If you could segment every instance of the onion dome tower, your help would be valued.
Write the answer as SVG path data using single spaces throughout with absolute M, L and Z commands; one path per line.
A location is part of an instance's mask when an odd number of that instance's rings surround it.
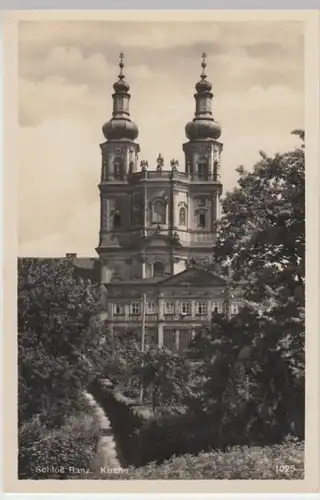
M 207 80 L 207 76 L 205 72 L 207 67 L 206 60 L 206 54 L 202 53 L 202 68 L 201 79 L 195 86 L 197 92 L 194 95 L 196 106 L 195 116 L 193 120 L 186 125 L 185 129 L 186 135 L 189 140 L 206 139 L 218 139 L 221 134 L 221 127 L 214 119 L 212 115 L 212 105 L 213 93 L 211 92 L 212 84 Z
M 100 232 L 99 245 L 96 249 L 103 262 L 103 256 L 107 253 L 106 248 L 121 246 L 119 234 L 126 234 L 130 227 L 130 210 L 128 210 L 128 200 L 130 200 L 130 176 L 137 171 L 138 157 L 140 150 L 139 144 L 134 141 L 138 136 L 138 127 L 130 118 L 129 108 L 130 96 L 129 92 L 130 88 L 123 73 L 124 63 L 124 56 L 121 52 L 119 59 L 120 71 L 117 82 L 113 84 L 114 93 L 112 94 L 113 104 L 112 119 L 103 125 L 102 130 L 106 141 L 100 144 L 102 159 L 100 184 L 99 184 L 101 208 L 100 217 Z
M 114 92 L 112 96 L 113 100 L 113 108 L 112 119 L 104 124 L 102 128 L 103 133 L 107 141 L 121 140 L 122 139 L 134 141 L 138 136 L 138 126 L 130 119 L 129 106 L 130 96 L 129 92 L 130 88 L 129 84 L 125 81 L 125 77 L 123 73 L 124 63 L 124 57 L 123 53 L 120 53 L 119 62 L 120 72 L 118 76 L 118 81 L 113 84 Z
M 138 136 L 138 126 L 130 119 L 129 104 L 131 96 L 129 93 L 130 87 L 126 81 L 123 73 L 124 63 L 124 55 L 120 52 L 119 61 L 120 72 L 118 76 L 118 81 L 113 84 L 114 93 L 112 94 L 113 106 L 112 118 L 102 126 L 102 131 L 106 140 L 101 146 L 102 156 L 102 161 L 101 182 L 104 183 L 115 180 L 119 181 L 126 182 L 129 174 L 136 172 L 138 160 L 138 154 L 140 150 L 139 144 L 134 141 Z
M 213 93 L 211 92 L 212 84 L 207 80 L 206 69 L 207 65 L 206 60 L 207 56 L 204 52 L 202 55 L 202 71 L 199 82 L 195 85 L 196 91 L 194 95 L 196 106 L 194 119 L 188 123 L 185 128 L 186 135 L 189 141 L 183 144 L 183 148 L 185 156 L 185 172 L 192 180 L 219 183 L 220 155 L 223 148 L 223 144 L 217 140 L 221 137 L 221 127 L 219 123 L 214 120 L 212 113 L 212 105 Z

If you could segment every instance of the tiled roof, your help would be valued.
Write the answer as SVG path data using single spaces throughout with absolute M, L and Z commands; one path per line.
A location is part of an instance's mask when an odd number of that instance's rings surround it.
M 87 269 L 93 269 L 97 262 L 98 262 L 98 258 L 95 258 L 77 257 L 74 262 L 75 267 Z

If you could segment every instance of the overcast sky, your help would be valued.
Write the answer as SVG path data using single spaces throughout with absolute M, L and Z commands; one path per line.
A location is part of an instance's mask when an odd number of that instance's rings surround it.
M 20 136 L 19 207 L 19 255 L 38 256 L 59 256 L 71 251 L 87 257 L 96 255 L 94 249 L 98 242 L 99 220 L 99 194 L 97 186 L 100 177 L 101 157 L 99 145 L 103 140 L 101 125 L 112 117 L 112 84 L 117 80 L 119 51 L 125 54 L 125 76 L 131 87 L 130 115 L 139 128 L 140 159 L 148 160 L 150 169 L 154 169 L 159 151 L 164 157 L 168 166 L 171 158 L 177 158 L 183 167 L 182 143 L 186 141 L 184 126 L 194 115 L 194 87 L 200 76 L 201 52 L 208 53 L 208 79 L 212 82 L 214 95 L 213 114 L 222 127 L 221 141 L 225 144 L 220 168 L 225 191 L 232 189 L 237 179 L 235 168 L 241 164 L 250 169 L 259 158 L 258 151 L 262 149 L 270 154 L 293 147 L 296 140 L 289 133 L 294 129 L 304 127 L 303 90 L 303 25 L 298 23 L 273 22 L 160 23 L 52 21 L 19 23 L 19 114 Z

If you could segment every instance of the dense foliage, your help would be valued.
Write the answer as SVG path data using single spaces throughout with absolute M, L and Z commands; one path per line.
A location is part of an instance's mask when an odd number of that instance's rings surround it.
M 101 372 L 105 359 L 104 354 L 105 346 L 101 341 L 103 330 L 98 314 L 100 310 L 100 288 L 87 283 L 80 283 L 74 278 L 72 264 L 68 259 L 42 261 L 31 259 L 19 259 L 18 264 L 18 358 L 19 436 L 20 468 L 21 474 L 25 463 L 22 458 L 30 444 L 34 447 L 43 440 L 45 431 L 52 432 L 65 424 L 66 419 L 79 410 L 83 409 L 82 392 L 96 375 Z
M 270 159 L 264 152 L 250 173 L 238 167 L 238 186 L 223 199 L 223 215 L 217 226 L 217 242 L 214 252 L 215 268 L 228 276 L 229 284 L 226 304 L 233 294 L 240 294 L 243 305 L 235 316 L 226 309 L 222 314 L 215 313 L 210 324 L 199 332 L 183 355 L 149 343 L 142 353 L 140 333 L 127 332 L 115 337 L 109 335 L 99 315 L 103 299 L 101 288 L 75 279 L 71 260 L 46 260 L 20 259 L 18 265 L 19 444 L 19 477 L 35 477 L 35 468 L 44 456 L 52 465 L 61 461 L 76 463 L 78 467 L 88 466 L 97 434 L 93 424 L 85 429 L 74 419 L 72 428 L 70 421 L 75 415 L 88 414 L 81 395 L 87 387 L 98 387 L 96 395 L 109 417 L 119 446 L 126 455 L 128 463 L 168 458 L 175 454 L 198 453 L 202 450 L 224 448 L 237 444 L 243 446 L 228 451 L 175 458 L 156 468 L 153 464 L 129 473 L 128 478 L 157 478 L 273 479 L 282 478 L 288 472 L 276 470 L 277 463 L 295 466 L 290 478 L 302 477 L 303 445 L 292 442 L 278 446 L 289 434 L 304 440 L 304 408 L 305 388 L 304 365 L 305 315 L 305 184 L 303 131 L 294 131 L 302 140 L 302 146 Z M 95 383 L 106 377 L 123 393 L 138 400 L 152 411 L 151 417 L 135 410 L 133 402 L 108 389 L 104 394 Z
M 300 147 L 284 154 L 270 158 L 261 151 L 261 161 L 256 164 L 252 172 L 248 172 L 242 166 L 237 169 L 239 175 L 238 186 L 224 197 L 222 206 L 224 214 L 218 222 L 218 238 L 214 253 L 216 262 L 223 263 L 230 258 L 234 281 L 243 279 L 247 282 L 246 297 L 260 302 L 268 298 L 273 302 L 272 290 L 279 295 L 289 291 L 291 295 L 301 299 L 301 287 L 303 288 L 305 268 L 305 167 L 304 148 Z
M 159 348 L 155 347 L 146 350 L 143 356 L 143 360 L 141 368 L 142 381 L 145 391 L 145 401 L 149 401 L 152 407 L 153 413 L 157 410 L 163 413 L 170 406 L 172 411 L 178 413 L 181 408 L 185 387 L 189 379 L 189 367 L 184 358 L 179 353 L 173 352 L 165 348 Z
M 188 381 L 190 370 L 185 358 L 180 354 L 158 346 L 152 343 L 146 345 L 143 353 L 141 349 L 141 335 L 136 332 L 128 332 L 124 335 L 116 336 L 113 341 L 113 356 L 106 365 L 104 375 L 110 379 L 127 396 L 137 398 L 142 398 L 142 402 L 150 407 L 153 412 L 166 412 L 170 406 L 170 411 L 178 412 L 182 404 L 186 385 Z
M 78 402 L 79 410 L 70 416 L 65 415 L 65 420 L 62 426 L 50 429 L 39 419 L 38 415 L 25 422 L 21 423 L 19 430 L 19 479 L 73 479 L 90 478 L 90 471 L 96 451 L 97 442 L 100 434 L 100 430 L 97 420 L 84 400 L 80 406 Z
M 238 186 L 222 200 L 224 214 L 218 224 L 218 239 L 214 254 L 217 265 L 228 269 L 231 292 L 241 292 L 244 306 L 236 316 L 232 317 L 215 315 L 212 320 L 212 326 L 196 337 L 191 348 L 193 357 L 199 360 L 195 379 L 198 383 L 189 404 L 196 412 L 214 408 L 221 414 L 221 432 L 238 432 L 242 427 L 247 435 L 248 442 L 258 441 L 265 436 L 272 442 L 279 442 L 290 432 L 302 438 L 304 430 L 304 360 L 305 312 L 304 296 L 305 266 L 305 206 L 304 150 L 303 146 L 285 154 L 269 158 L 263 152 L 261 160 L 250 173 L 239 167 Z
M 304 479 L 304 445 L 294 441 L 277 445 L 261 447 L 251 447 L 245 446 L 234 447 L 224 452 L 216 451 L 194 455 L 188 454 L 178 457 L 174 457 L 160 465 L 152 463 L 140 468 L 130 468 L 121 475 L 121 479 L 149 480 L 189 480 L 205 479 L 226 480 L 246 479 L 251 480 L 281 480 Z M 119 479 L 119 475 L 108 475 L 107 479 Z
M 61 424 L 64 413 L 74 408 L 78 396 L 96 374 L 101 372 L 104 346 L 101 342 L 102 329 L 98 317 L 100 298 L 100 291 L 98 287 L 80 283 L 74 278 L 72 266 L 68 260 L 54 261 L 41 263 L 32 259 L 20 259 L 19 263 L 18 276 L 18 324 L 19 386 L 19 416 L 24 422 L 36 414 L 48 425 L 56 426 Z

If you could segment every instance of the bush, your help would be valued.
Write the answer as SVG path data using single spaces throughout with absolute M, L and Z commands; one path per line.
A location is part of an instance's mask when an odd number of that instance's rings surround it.
M 99 428 L 95 417 L 88 408 L 87 410 L 69 417 L 61 428 L 49 429 L 41 422 L 38 415 L 20 426 L 19 433 L 19 444 L 18 467 L 19 479 L 77 479 L 88 476 L 91 464 L 94 458 L 99 437 Z
M 139 431 L 140 451 L 140 464 L 141 466 L 153 461 L 160 463 L 169 458 L 175 455 L 182 455 L 186 453 L 197 453 L 208 450 L 212 448 L 217 448 L 222 445 L 218 432 L 218 422 L 216 422 L 214 414 L 208 414 L 198 415 L 187 414 L 179 416 L 156 417 L 147 422 Z
M 266 447 L 234 447 L 223 452 L 217 451 L 195 455 L 186 454 L 180 457 L 174 457 L 160 465 L 153 463 L 137 469 L 130 468 L 121 475 L 121 479 L 145 480 L 150 479 L 179 480 L 184 479 L 195 480 L 199 479 L 232 480 L 240 479 L 255 480 L 269 480 L 304 479 L 304 443 L 298 442 L 287 442 L 283 444 Z M 107 479 L 115 479 L 120 477 L 110 475 Z

